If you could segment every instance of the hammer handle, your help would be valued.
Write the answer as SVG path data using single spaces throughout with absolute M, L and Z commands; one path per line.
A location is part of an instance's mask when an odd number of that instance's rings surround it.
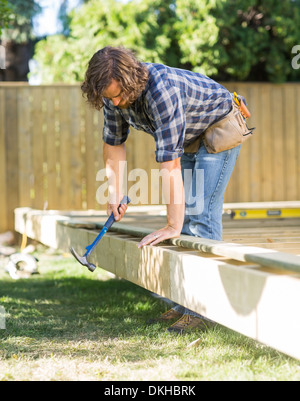
M 115 221 L 113 213 L 112 213 L 106 222 L 104 226 L 105 227 L 108 229 L 110 228 Z M 118 208 L 119 210 L 119 208 L 122 204 L 126 204 L 130 203 L 130 200 L 128 196 L 124 196 L 119 205 Z
M 108 219 L 105 223 L 101 231 L 96 238 L 93 243 L 86 247 L 86 251 L 87 251 L 85 255 L 87 257 L 92 253 L 94 249 L 105 234 L 113 224 L 115 221 L 113 213 L 112 212 L 110 216 Z M 123 204 L 127 204 L 130 203 L 130 200 L 128 196 L 124 196 L 118 208 Z

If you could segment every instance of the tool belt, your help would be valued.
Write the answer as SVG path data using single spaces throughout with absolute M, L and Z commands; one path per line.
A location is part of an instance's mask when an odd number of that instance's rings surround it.
M 217 153 L 228 150 L 240 145 L 246 140 L 251 137 L 255 128 L 248 128 L 245 119 L 250 117 L 251 115 L 245 104 L 239 96 L 234 93 L 231 111 L 223 118 L 211 126 L 191 144 L 184 148 L 184 153 L 196 153 L 199 149 L 202 139 L 205 147 L 208 153 Z

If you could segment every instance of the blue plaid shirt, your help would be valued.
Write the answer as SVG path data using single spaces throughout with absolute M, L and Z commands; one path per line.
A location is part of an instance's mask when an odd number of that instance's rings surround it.
M 194 140 L 210 126 L 229 112 L 232 105 L 232 97 L 229 91 L 219 84 L 204 75 L 180 69 L 172 68 L 159 64 L 146 63 L 149 73 L 149 78 L 145 89 L 136 101 L 127 109 L 122 109 L 114 106 L 111 100 L 104 99 L 104 118 L 103 141 L 110 145 L 120 145 L 127 139 L 130 126 L 152 135 L 156 143 L 156 162 L 170 161 L 182 156 L 184 147 Z

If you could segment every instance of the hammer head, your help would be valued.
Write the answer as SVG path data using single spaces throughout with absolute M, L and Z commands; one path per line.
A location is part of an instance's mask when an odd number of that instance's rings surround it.
M 72 246 L 70 249 L 71 254 L 75 257 L 75 258 L 78 262 L 84 266 L 85 266 L 92 272 L 94 272 L 95 271 L 96 267 L 94 264 L 90 263 L 85 255 L 84 256 L 80 256 L 75 250 Z

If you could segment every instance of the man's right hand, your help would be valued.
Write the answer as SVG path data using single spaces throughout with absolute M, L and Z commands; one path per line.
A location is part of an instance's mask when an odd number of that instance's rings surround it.
M 107 214 L 110 216 L 112 212 L 116 221 L 121 221 L 121 220 L 126 212 L 128 207 L 128 205 L 127 204 L 123 204 L 119 206 L 119 204 L 108 204 L 107 209 Z

